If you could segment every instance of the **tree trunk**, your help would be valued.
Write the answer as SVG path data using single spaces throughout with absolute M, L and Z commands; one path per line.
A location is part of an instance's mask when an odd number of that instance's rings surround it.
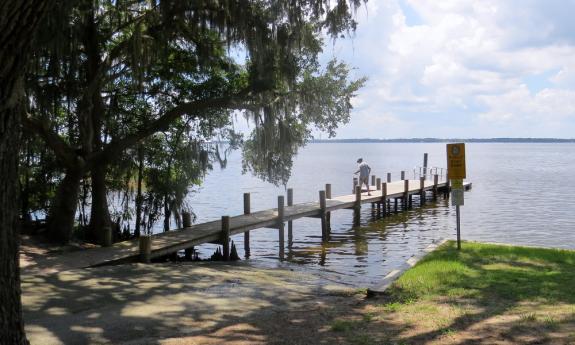
M 106 176 L 107 164 L 97 164 L 91 169 L 92 189 L 92 199 L 90 223 L 90 238 L 98 243 L 103 244 L 104 237 L 102 230 L 106 227 L 111 227 L 111 218 L 108 207 L 107 199 Z
M 23 324 L 20 297 L 19 259 L 18 254 L 19 239 L 17 215 L 18 205 L 17 201 L 18 157 L 20 134 L 19 113 L 14 109 L 7 109 L 0 112 L 0 173 L 2 177 L 0 181 L 0 301 L 0 344 L 27 344 Z M 0 95 L 5 96 L 7 92 L 3 81 L 0 85 Z
M 166 232 L 170 230 L 170 219 L 171 211 L 169 205 L 168 199 L 168 195 L 166 194 L 164 197 L 164 231 Z
M 55 197 L 50 209 L 47 221 L 48 232 L 51 239 L 58 242 L 65 243 L 69 242 L 73 233 L 75 216 L 76 212 L 80 186 L 83 175 L 83 169 L 79 168 L 68 169 L 64 178 L 58 187 Z
M 54 5 L 55 1 L 27 0 L 1 0 L 0 6 L 0 70 L 0 138 L 0 206 L 0 344 L 28 344 L 24 330 L 24 325 L 22 317 L 19 260 L 18 203 L 18 192 L 17 188 L 18 174 L 18 156 L 21 140 L 21 117 L 25 100 L 24 77 L 28 53 L 43 16 L 50 7 Z
M 140 230 L 142 219 L 142 208 L 143 204 L 142 185 L 143 178 L 144 160 L 143 148 L 140 145 L 138 148 L 138 166 L 137 189 L 137 193 L 135 202 L 136 206 L 136 222 L 134 234 L 135 237 L 140 237 L 141 230 Z

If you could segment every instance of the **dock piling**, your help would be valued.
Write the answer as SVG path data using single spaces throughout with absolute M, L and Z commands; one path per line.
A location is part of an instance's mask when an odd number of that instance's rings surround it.
M 293 243 L 293 225 L 292 220 L 288 221 L 288 247 L 291 247 Z M 288 187 L 287 192 L 287 205 L 289 206 L 293 206 L 293 189 Z
M 404 210 L 407 210 L 408 206 L 409 192 L 409 180 L 405 180 L 404 178 L 404 191 L 403 202 L 403 206 Z
M 425 177 L 420 177 L 420 206 L 422 206 L 424 205 L 426 201 L 425 198 L 426 198 L 425 191 Z
M 435 173 L 434 178 L 433 195 L 433 199 L 436 200 L 437 200 L 438 189 L 439 175 Z
M 191 214 L 188 212 L 182 212 L 182 224 L 183 228 L 187 228 L 191 227 Z M 193 257 L 194 247 L 190 247 L 192 248 L 186 248 L 184 252 L 185 252 L 185 259 L 190 261 Z
M 285 196 L 282 195 L 278 196 L 278 213 L 277 224 L 279 231 L 278 230 L 279 238 L 279 256 L 282 261 L 284 258 L 284 197 Z
M 358 186 L 358 179 L 359 178 L 355 177 L 353 179 L 353 186 L 352 193 L 356 192 L 355 191 L 356 186 Z
M 401 175 L 400 173 L 401 177 L 401 180 L 405 180 L 405 171 L 401 171 Z
M 228 216 L 222 216 L 221 221 L 221 240 L 223 248 L 223 257 L 224 261 L 229 261 L 230 255 L 230 217 Z
M 244 215 L 250 214 L 251 212 L 251 200 L 250 193 L 244 193 L 243 195 L 244 207 Z M 248 231 L 244 232 L 244 247 L 245 257 L 249 259 L 250 253 L 250 233 L 251 232 Z
M 371 175 L 371 186 L 375 186 L 376 184 L 376 175 Z
M 355 196 L 354 215 L 354 224 L 359 226 L 361 207 L 361 187 L 356 185 L 355 190 Z
M 387 173 L 387 183 L 391 183 L 391 173 Z
M 385 216 L 386 214 L 386 208 L 387 190 L 387 183 L 383 182 L 380 187 L 382 192 L 381 203 L 383 211 L 382 210 L 382 215 Z
M 381 190 L 381 178 L 377 178 L 376 180 L 376 184 L 377 190 Z
M 324 242 L 328 241 L 329 235 L 326 216 L 326 191 L 323 190 L 319 191 L 320 214 L 321 221 L 322 237 L 322 241 L 325 241 Z
M 139 251 L 140 255 L 139 256 L 140 262 L 145 263 L 150 263 L 151 261 L 151 248 L 152 236 L 150 235 L 143 235 L 139 237 Z
M 326 199 L 331 199 L 332 197 L 331 184 L 326 184 L 325 187 L 326 195 Z M 331 231 L 331 212 L 327 212 L 326 214 L 326 218 L 327 222 L 328 231 Z

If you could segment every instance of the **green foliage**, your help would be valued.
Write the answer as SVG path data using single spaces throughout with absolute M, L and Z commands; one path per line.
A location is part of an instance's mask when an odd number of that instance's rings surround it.
M 160 208 L 159 196 L 164 195 L 164 213 L 178 213 L 189 187 L 198 184 L 212 161 L 221 161 L 220 151 L 207 149 L 202 157 L 198 148 L 213 139 L 230 140 L 234 146 L 242 140 L 233 131 L 231 118 L 235 111 L 241 111 L 257 125 L 244 146 L 244 170 L 276 184 L 288 182 L 292 158 L 308 139 L 313 127 L 333 136 L 338 125 L 349 121 L 350 101 L 365 80 L 350 81 L 348 66 L 332 61 L 321 72 L 317 58 L 322 48 L 322 36 L 327 33 L 332 38 L 355 29 L 353 12 L 362 2 L 357 0 L 339 1 L 334 5 L 324 1 L 217 1 L 213 0 L 139 1 L 80 0 L 73 2 L 61 2 L 49 15 L 32 58 L 26 82 L 29 102 L 29 114 L 24 122 L 30 136 L 39 136 L 51 151 L 51 160 L 45 159 L 40 148 L 31 151 L 34 159 L 43 158 L 39 164 L 49 168 L 53 183 L 57 183 L 67 169 L 81 170 L 86 176 L 84 183 L 90 183 L 89 175 L 97 165 L 107 167 L 107 188 L 123 192 L 122 209 L 115 215 L 129 220 L 133 213 L 128 204 L 134 197 L 129 183 L 135 179 L 134 150 L 139 145 L 145 152 L 148 220 L 154 220 Z M 50 198 L 48 192 L 41 194 L 45 206 Z M 245 53 L 245 62 L 233 57 L 238 53 Z M 177 143 L 174 138 L 186 138 Z

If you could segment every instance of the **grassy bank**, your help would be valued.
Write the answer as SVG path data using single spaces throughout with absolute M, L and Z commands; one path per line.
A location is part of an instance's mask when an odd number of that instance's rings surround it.
M 442 344 L 479 343 L 490 344 L 545 343 L 575 343 L 575 252 L 558 250 L 469 243 L 464 243 L 462 251 L 458 253 L 453 242 L 449 242 L 427 256 L 414 267 L 406 272 L 384 295 L 374 299 L 368 299 L 361 309 L 361 316 L 336 318 L 331 325 L 331 330 L 340 333 L 349 343 L 364 344 L 410 344 L 433 343 Z

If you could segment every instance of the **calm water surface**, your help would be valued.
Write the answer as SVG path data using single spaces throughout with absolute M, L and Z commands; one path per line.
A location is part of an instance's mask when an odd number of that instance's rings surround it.
M 465 194 L 465 204 L 462 208 L 462 239 L 575 249 L 575 187 L 572 176 L 575 169 L 575 144 L 482 144 L 466 144 L 467 180 L 473 183 L 473 189 Z M 329 275 L 340 282 L 364 286 L 374 284 L 404 261 L 433 242 L 442 238 L 455 238 L 455 209 L 442 199 L 406 212 L 380 219 L 374 218 L 369 204 L 362 207 L 362 224 L 354 228 L 352 210 L 342 210 L 332 213 L 332 235 L 327 245 L 322 245 L 320 219 L 306 218 L 294 221 L 294 243 L 288 248 L 286 231 L 286 265 Z M 311 144 L 301 150 L 295 160 L 291 178 L 286 188 L 294 188 L 294 203 L 316 200 L 325 183 L 331 183 L 333 196 L 350 194 L 357 158 L 362 157 L 371 165 L 373 174 L 383 177 L 391 171 L 393 180 L 398 180 L 400 171 L 404 170 L 413 178 L 413 169 L 422 165 L 423 152 L 429 153 L 429 166 L 445 167 L 445 144 Z M 240 215 L 243 211 L 243 192 L 251 192 L 252 211 L 276 207 L 278 195 L 287 194 L 284 187 L 277 187 L 241 172 L 241 154 L 234 151 L 229 158 L 226 170 L 217 168 L 208 175 L 202 186 L 187 201 L 197 215 L 196 223 L 218 219 L 223 215 Z M 251 232 L 251 259 L 254 263 L 273 264 L 278 262 L 278 232 L 273 229 L 261 229 Z M 243 235 L 233 237 L 239 252 L 243 257 Z M 215 247 L 210 245 L 200 247 L 202 257 L 209 256 Z

